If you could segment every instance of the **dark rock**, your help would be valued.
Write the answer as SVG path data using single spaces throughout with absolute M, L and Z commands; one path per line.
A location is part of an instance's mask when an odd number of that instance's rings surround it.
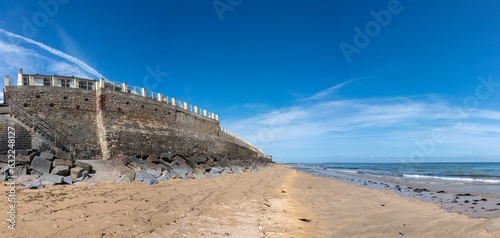
M 139 171 L 141 172 L 136 173 L 135 178 L 134 180 L 140 182 L 141 182 L 147 179 L 154 179 L 154 177 L 150 174 L 144 171 Z
M 45 185 L 51 185 L 59 184 L 63 183 L 63 176 L 56 175 L 50 174 L 46 174 L 42 175 L 37 181 L 40 182 Z
M 485 198 L 482 198 L 481 201 L 489 201 Z
M 55 167 L 60 165 L 64 165 L 70 167 L 74 167 L 74 164 L 72 160 L 55 159 L 52 162 L 52 166 Z
M 28 156 L 31 161 L 34 157 L 35 157 L 41 154 L 37 151 L 30 153 Z
M 456 196 L 471 196 L 471 194 L 467 193 L 463 194 L 456 194 Z
M 129 156 L 123 155 L 121 154 L 113 156 L 110 160 L 110 165 L 113 167 L 123 166 L 127 166 L 131 161 L 129 160 Z
M 162 169 L 163 168 L 156 164 L 155 164 L 152 162 L 148 161 L 144 161 L 144 164 L 143 162 L 142 166 L 145 170 L 152 169 L 157 171 L 159 175 L 160 174 L 161 174 Z
M 72 179 L 72 177 L 70 176 L 67 176 L 63 177 L 63 183 L 72 185 L 73 184 Z
M 23 189 L 36 189 L 45 187 L 40 183 L 42 182 L 37 182 L 30 184 L 26 185 Z
M 177 178 L 188 179 L 188 173 L 190 173 L 194 170 L 192 168 L 186 165 L 182 165 L 184 166 L 174 166 L 170 169 L 170 173 L 173 178 Z
M 131 182 L 130 178 L 126 175 L 125 174 L 121 176 L 116 182 L 117 183 L 127 182 Z
M 445 193 L 445 191 L 439 191 L 436 193 Z
M 151 154 L 153 155 L 149 155 L 146 160 L 146 161 L 154 163 L 159 163 L 159 160 L 157 156 L 155 155 L 157 154 Z
M 92 171 L 92 166 L 89 164 L 78 161 L 76 161 L 75 164 L 76 167 L 79 167 L 84 169 L 85 171 L 90 172 Z
M 170 153 L 163 153 L 160 155 L 160 159 L 168 163 L 171 163 L 172 161 L 172 157 L 173 159 L 174 155 Z
M 9 164 L 5 163 L 0 163 L 0 173 L 4 173 L 8 171 L 10 168 Z
M 55 167 L 54 167 L 51 172 L 51 174 L 63 176 L 67 176 L 69 174 L 70 170 L 69 166 L 63 165 L 59 165 Z
M 149 179 L 144 179 L 142 182 L 145 184 L 150 185 L 157 184 L 160 183 L 156 180 L 158 179 L 153 178 L 151 179 L 147 178 Z
M 14 174 L 10 176 L 22 176 L 27 175 L 27 167 L 23 165 L 16 165 L 14 169 Z
M 46 152 L 44 152 L 42 153 L 38 156 L 44 159 L 52 161 L 54 158 L 54 154 Z
M 169 170 L 167 169 L 168 170 L 164 170 L 162 174 L 157 180 L 161 181 L 165 181 L 171 178 L 171 175 Z
M 32 170 L 35 170 L 43 174 L 49 174 L 51 168 L 52 162 L 49 160 L 41 158 L 43 157 L 37 156 L 32 160 L 30 168 L 31 167 Z
M 29 164 L 31 161 L 29 157 L 27 156 L 21 155 L 23 154 L 18 154 L 16 157 L 16 164 Z
M 71 159 L 71 154 L 67 152 L 61 150 L 57 150 L 59 151 L 56 151 L 56 157 L 60 159 L 67 160 L 71 160 L 72 158 Z
M 153 177 L 157 178 L 161 176 L 161 175 L 157 170 L 153 169 L 147 169 L 147 172 L 153 176 Z
M 85 170 L 83 168 L 79 167 L 75 167 L 70 170 L 70 173 L 73 180 L 80 180 L 84 178 L 84 174 L 83 173 Z
M 214 177 L 216 177 L 220 175 L 221 175 L 221 173 L 223 169 L 219 166 L 217 166 L 213 167 L 210 171 L 210 175 Z

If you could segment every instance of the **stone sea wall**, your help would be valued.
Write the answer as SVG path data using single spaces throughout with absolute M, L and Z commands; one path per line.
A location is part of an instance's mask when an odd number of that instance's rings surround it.
M 103 88 L 99 88 L 95 91 L 76 88 L 69 88 L 45 86 L 6 86 L 5 91 L 6 102 L 14 102 L 32 112 L 68 137 L 75 144 L 77 157 L 81 159 L 108 159 L 117 154 L 130 154 L 192 153 L 253 158 L 263 157 L 262 152 L 220 131 L 219 121 L 175 106 L 171 104 L 138 95 Z M 33 145 L 26 145 L 27 148 L 34 148 Z M 4 124 L 0 113 L 0 121 Z

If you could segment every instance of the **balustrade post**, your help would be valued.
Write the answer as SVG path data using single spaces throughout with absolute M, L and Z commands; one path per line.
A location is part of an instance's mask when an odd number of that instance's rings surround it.
M 29 75 L 29 81 L 28 85 L 33 86 L 35 85 L 34 80 L 34 75 Z
M 73 79 L 74 83 L 74 88 L 80 88 L 79 83 L 80 80 L 76 78 Z
M 128 94 L 128 84 L 126 83 L 122 83 L 122 90 L 123 92 L 127 92 Z
M 146 88 L 142 88 L 141 91 L 141 96 L 146 97 L 147 97 L 147 89 Z
M 105 79 L 104 78 L 100 78 L 100 88 L 103 89 L 105 88 Z
M 175 106 L 176 106 L 176 99 L 174 98 L 172 98 L 172 105 Z
M 5 76 L 4 79 L 4 86 L 10 86 L 9 76 Z

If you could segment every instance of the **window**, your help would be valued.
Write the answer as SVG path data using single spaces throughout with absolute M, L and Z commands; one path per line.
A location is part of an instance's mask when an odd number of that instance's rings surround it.
M 37 86 L 51 86 L 51 78 L 49 77 L 42 77 L 36 76 L 34 79 L 34 85 Z
M 74 87 L 74 80 L 70 79 L 59 78 L 58 80 L 57 78 L 57 86 L 60 87 Z
M 50 77 L 44 77 L 43 80 L 43 85 L 46 86 L 52 86 L 51 80 L 52 81 Z
M 79 88 L 89 90 L 95 90 L 94 82 L 81 80 L 80 82 L 79 80 Z
M 29 77 L 27 76 L 23 77 L 22 78 L 22 85 L 29 85 Z

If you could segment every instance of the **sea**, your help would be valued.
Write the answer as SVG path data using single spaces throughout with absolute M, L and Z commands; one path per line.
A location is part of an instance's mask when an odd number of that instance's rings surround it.
M 500 162 L 480 162 L 460 163 L 455 163 L 323 163 L 293 164 L 296 169 L 319 176 L 351 181 L 357 180 L 360 181 L 379 181 L 411 187 L 423 188 L 434 191 L 445 191 L 448 193 L 468 193 L 493 198 L 500 198 Z

